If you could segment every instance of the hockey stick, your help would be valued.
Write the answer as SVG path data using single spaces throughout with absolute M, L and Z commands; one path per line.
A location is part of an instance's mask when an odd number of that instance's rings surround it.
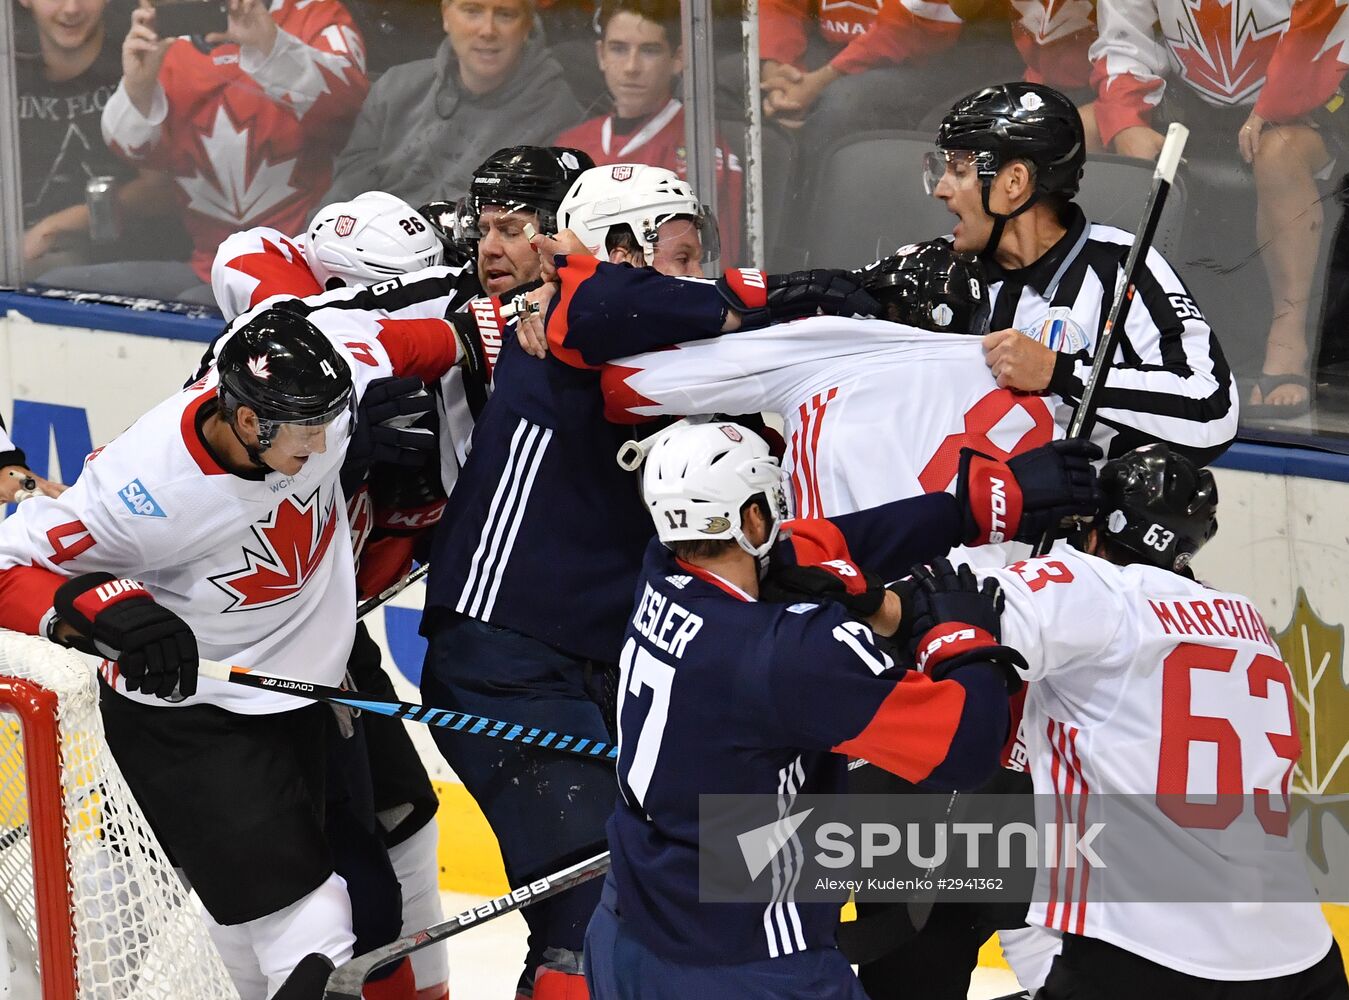
M 503 742 L 536 747 L 612 763 L 617 761 L 618 747 L 613 744 L 466 713 L 366 695 L 336 687 L 254 673 L 251 669 L 203 659 L 199 662 L 199 676 L 226 682 L 342 705 L 376 714 L 467 734 L 499 739 Z
M 515 889 L 506 894 L 487 901 L 433 926 L 405 937 L 346 962 L 328 977 L 324 1000 L 360 1000 L 365 980 L 373 971 L 427 946 L 434 944 L 507 913 L 521 909 L 606 873 L 611 866 L 611 854 L 606 851 L 583 862 Z
M 360 604 L 357 610 L 357 619 L 359 620 L 426 576 L 429 571 L 429 563 L 422 563 L 411 571 L 406 577 L 387 588 L 377 595 Z
M 1136 282 L 1145 262 L 1188 138 L 1188 129 L 1180 123 L 1172 123 L 1158 157 L 1151 188 L 1145 207 L 1143 224 L 1136 234 L 1115 289 L 1112 305 L 1101 334 L 1082 396 L 1065 435 L 1068 439 L 1089 437 L 1095 421 L 1099 392 L 1103 387 L 1108 369 L 1136 292 Z M 1054 541 L 1051 529 L 1046 531 L 1034 548 L 1033 557 L 1044 556 Z

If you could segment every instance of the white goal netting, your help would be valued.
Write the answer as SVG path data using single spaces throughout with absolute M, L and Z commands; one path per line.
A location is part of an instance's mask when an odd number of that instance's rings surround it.
M 0 923 L 8 956 L 0 958 L 0 996 L 49 1000 L 237 1000 L 238 996 L 201 920 L 197 904 L 166 859 L 105 744 L 93 669 L 82 656 L 39 639 L 0 630 L 0 900 Z

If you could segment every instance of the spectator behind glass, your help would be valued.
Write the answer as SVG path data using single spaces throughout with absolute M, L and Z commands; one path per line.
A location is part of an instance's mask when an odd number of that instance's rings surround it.
M 761 75 L 765 116 L 789 128 L 800 128 L 809 122 L 802 148 L 818 152 L 845 134 L 865 129 L 910 127 L 951 88 L 969 88 L 969 72 L 944 60 L 928 69 L 921 64 L 951 47 L 960 33 L 961 19 L 944 5 L 918 0 L 864 0 L 844 5 L 828 0 L 763 0 L 760 7 Z
M 1013 41 L 1025 64 L 1024 81 L 1050 85 L 1079 103 L 1091 100 L 1089 47 L 1097 37 L 1095 3 L 1087 0 L 949 0 L 949 7 L 967 26 L 976 21 L 1010 19 Z M 918 19 L 933 22 L 942 21 L 947 13 L 944 0 L 931 0 L 912 11 Z M 971 79 L 965 86 L 977 86 L 980 81 Z M 983 78 L 989 82 L 1002 78 L 995 75 Z M 985 36 L 978 40 L 986 44 L 992 40 Z
M 168 190 L 163 176 L 129 167 L 109 150 L 102 137 L 98 118 L 121 77 L 120 59 L 115 43 L 109 43 L 106 17 L 108 0 L 19 0 L 31 16 L 38 51 L 18 55 L 16 63 L 24 227 L 23 260 L 25 280 L 32 280 L 54 267 L 105 259 L 114 248 L 125 258 L 129 242 L 148 250 L 145 220 L 158 211 Z M 124 222 L 115 242 L 91 244 L 89 211 L 86 206 L 86 184 L 90 177 L 114 177 L 115 215 Z
M 613 106 L 612 114 L 598 116 L 560 134 L 553 143 L 586 151 L 598 165 L 638 162 L 668 168 L 687 180 L 683 104 L 673 96 L 675 82 L 683 67 L 678 0 L 606 0 L 600 10 L 601 35 L 595 50 Z M 723 265 L 741 264 L 739 253 L 743 196 L 743 172 L 739 161 L 719 135 L 717 143 L 718 213 Z
M 1091 50 L 1099 99 L 1082 110 L 1088 147 L 1153 160 L 1162 147 L 1164 122 L 1182 121 L 1194 132 L 1187 149 L 1190 156 L 1240 157 L 1251 167 L 1256 200 L 1256 243 L 1269 282 L 1273 311 L 1259 372 L 1243 400 L 1242 419 L 1300 417 L 1310 409 L 1313 344 L 1309 344 L 1308 315 L 1332 167 L 1349 149 L 1349 114 L 1337 89 L 1349 61 L 1345 43 L 1349 8 L 1322 0 L 1298 0 L 1270 6 L 1269 24 L 1259 42 L 1249 40 L 1242 51 L 1249 64 L 1243 74 L 1214 73 L 1227 53 L 1203 48 L 1240 35 L 1251 13 L 1249 3 L 1206 7 L 1204 31 L 1196 35 L 1189 27 L 1196 16 L 1184 0 L 1102 0 L 1098 8 L 1099 38 Z M 1232 343 L 1228 353 L 1241 358 L 1250 351 Z M 1168 87 L 1173 65 L 1180 70 Z
M 533 32 L 534 9 L 531 0 L 441 0 L 442 24 L 447 36 L 435 57 L 392 68 L 373 86 L 348 143 L 337 159 L 334 180 L 322 203 L 349 200 L 363 190 L 379 189 L 415 205 L 438 200 L 454 200 L 466 195 L 474 169 L 496 149 L 509 145 L 543 143 L 582 114 L 556 60 L 549 54 L 540 33 Z
M 52 272 L 46 282 L 99 291 L 120 292 L 211 303 L 210 266 L 218 245 L 231 233 L 256 226 L 270 226 L 284 232 L 301 231 L 329 183 L 332 156 L 345 140 L 367 87 L 362 42 L 345 7 L 336 0 L 274 0 L 271 11 L 262 0 L 228 0 L 227 32 L 207 34 L 208 54 L 185 39 L 161 39 L 156 32 L 154 7 L 142 0 L 122 46 L 122 82 L 102 112 L 103 135 L 111 148 L 130 162 L 164 170 L 175 180 L 182 217 L 193 242 L 191 263 L 117 264 Z

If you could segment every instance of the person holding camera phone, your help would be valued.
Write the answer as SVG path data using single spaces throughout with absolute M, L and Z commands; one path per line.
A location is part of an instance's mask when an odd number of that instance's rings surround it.
M 146 255 L 155 207 L 166 199 L 169 183 L 162 175 L 128 165 L 110 151 L 100 135 L 100 111 L 117 86 L 122 71 L 114 33 L 129 15 L 127 4 L 105 0 L 19 0 L 32 24 L 29 32 L 21 20 L 15 61 L 19 125 L 24 233 L 22 247 L 25 280 L 33 280 L 53 268 L 113 259 L 112 253 Z M 99 231 L 85 197 L 91 182 L 111 200 L 106 206 L 112 232 Z
M 210 268 L 217 247 L 229 234 L 256 226 L 269 226 L 284 232 L 301 232 L 329 184 L 333 156 L 342 147 L 368 88 L 362 40 L 348 11 L 340 2 L 313 3 L 303 0 L 223 0 L 224 17 L 216 0 L 157 5 L 141 0 L 122 45 L 122 79 L 103 110 L 101 131 L 110 148 L 131 164 L 162 170 L 173 178 L 184 224 L 194 245 L 191 260 L 64 269 L 47 275 L 48 283 L 95 290 L 211 303 Z M 191 29 L 192 37 L 170 37 L 158 20 L 162 13 L 173 30 Z M 213 10 L 221 29 L 199 33 Z

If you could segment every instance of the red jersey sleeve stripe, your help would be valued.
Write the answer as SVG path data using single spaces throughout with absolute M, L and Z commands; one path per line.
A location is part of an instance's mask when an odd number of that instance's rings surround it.
M 377 336 L 389 357 L 394 375 L 416 377 L 427 383 L 437 380 L 459 361 L 457 344 L 451 323 L 442 319 L 422 318 L 418 319 L 381 319 Z
M 954 736 L 960 724 L 966 697 L 965 687 L 953 681 L 934 682 L 926 675 L 912 671 L 904 675 L 881 704 L 873 717 L 858 735 L 833 747 L 834 752 L 863 758 L 911 782 L 921 781 L 946 759 Z
M 565 346 L 569 330 L 568 315 L 572 301 L 578 289 L 594 275 L 600 263 L 599 259 L 588 254 L 571 254 L 566 256 L 564 265 L 558 268 L 558 277 L 561 287 L 561 293 L 547 318 L 546 333 L 552 355 L 564 363 L 576 368 L 591 369 L 596 367 L 585 362 L 578 350 Z

